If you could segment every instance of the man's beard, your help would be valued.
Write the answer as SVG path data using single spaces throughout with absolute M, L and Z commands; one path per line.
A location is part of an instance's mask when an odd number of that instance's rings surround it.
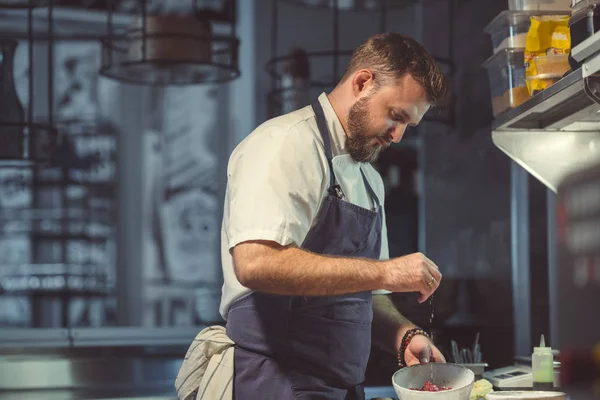
M 370 97 L 366 97 L 357 101 L 350 109 L 348 116 L 348 135 L 345 142 L 346 149 L 355 162 L 367 162 L 372 163 L 378 160 L 380 152 L 388 146 L 375 146 L 371 143 L 374 138 L 367 136 L 369 119 L 368 108 Z M 378 136 L 387 142 L 386 134 Z

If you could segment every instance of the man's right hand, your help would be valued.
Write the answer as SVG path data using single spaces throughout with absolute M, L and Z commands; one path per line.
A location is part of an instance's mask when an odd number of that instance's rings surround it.
M 420 292 L 418 300 L 421 303 L 425 302 L 438 288 L 442 279 L 442 275 L 436 265 L 422 253 L 414 253 L 409 255 L 385 261 L 384 270 L 384 284 L 383 289 L 389 290 L 393 292 Z

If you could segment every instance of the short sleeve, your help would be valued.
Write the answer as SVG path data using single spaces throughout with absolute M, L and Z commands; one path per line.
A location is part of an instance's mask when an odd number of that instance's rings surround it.
M 274 125 L 252 134 L 234 151 L 228 166 L 228 179 L 226 201 L 228 220 L 223 222 L 230 250 L 241 242 L 252 240 L 266 240 L 276 242 L 283 246 L 290 245 L 300 246 L 311 227 L 325 192 L 323 163 L 327 161 L 321 159 L 319 144 L 309 127 L 287 129 Z

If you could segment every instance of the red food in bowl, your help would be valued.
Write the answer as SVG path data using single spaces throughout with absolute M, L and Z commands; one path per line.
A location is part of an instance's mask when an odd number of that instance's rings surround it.
M 438 386 L 428 381 L 420 388 L 411 388 L 411 390 L 421 391 L 430 392 L 437 392 L 442 391 L 449 390 L 453 389 L 450 387 L 442 386 Z

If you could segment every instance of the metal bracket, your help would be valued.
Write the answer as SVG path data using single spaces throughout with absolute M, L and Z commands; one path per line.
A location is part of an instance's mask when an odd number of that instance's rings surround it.
M 600 54 L 597 54 L 583 63 L 582 66 L 582 74 L 583 78 L 586 78 L 595 74 L 599 72 L 600 70 Z

